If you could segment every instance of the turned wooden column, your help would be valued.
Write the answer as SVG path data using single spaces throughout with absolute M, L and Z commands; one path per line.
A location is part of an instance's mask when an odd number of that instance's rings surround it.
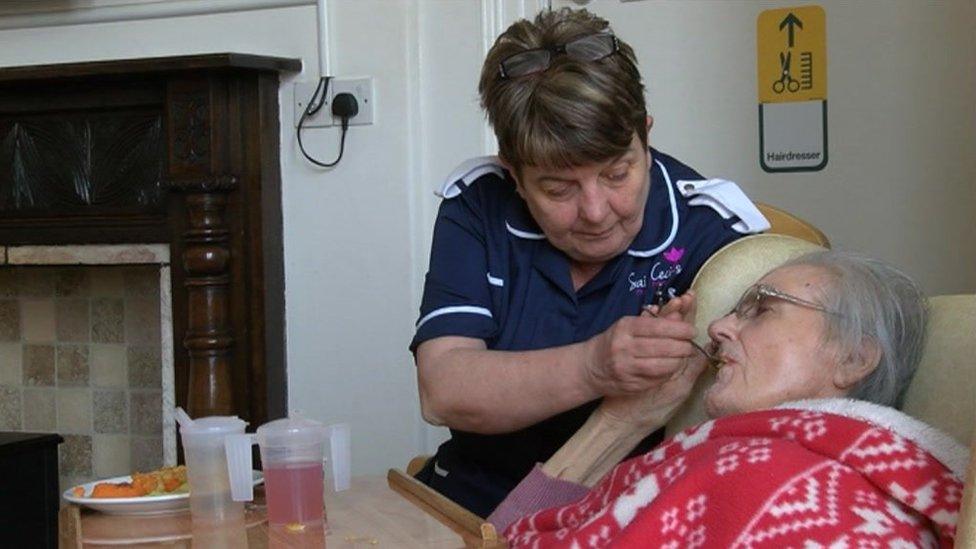
M 175 180 L 170 183 L 172 190 L 184 195 L 187 227 L 182 236 L 183 243 L 182 262 L 187 308 L 187 328 L 182 343 L 188 354 L 189 388 L 187 399 L 188 412 L 195 417 L 214 415 L 234 415 L 236 411 L 231 375 L 234 339 L 230 316 L 230 235 L 226 220 L 227 195 L 236 188 L 236 178 L 232 176 L 220 176 L 208 179 Z

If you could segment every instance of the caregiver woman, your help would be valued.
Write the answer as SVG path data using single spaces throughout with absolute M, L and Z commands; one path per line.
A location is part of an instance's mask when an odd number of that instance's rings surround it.
M 515 23 L 499 37 L 484 61 L 479 88 L 482 104 L 498 140 L 499 156 L 473 159 L 461 165 L 443 186 L 416 334 L 410 346 L 416 357 L 422 413 L 429 423 L 451 427 L 451 436 L 417 478 L 479 515 L 486 516 L 537 463 L 546 460 L 582 425 L 601 397 L 636 394 L 661 384 L 692 354 L 693 325 L 683 319 L 637 317 L 641 307 L 683 294 L 703 262 L 716 250 L 743 234 L 765 229 L 768 224 L 733 182 L 706 179 L 674 158 L 647 147 L 651 123 L 633 50 L 611 32 L 606 21 L 587 12 L 565 9 Z M 634 451 L 647 451 L 661 436 L 648 436 Z

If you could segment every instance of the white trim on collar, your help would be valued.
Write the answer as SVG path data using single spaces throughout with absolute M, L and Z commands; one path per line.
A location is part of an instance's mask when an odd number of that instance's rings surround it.
M 469 159 L 463 162 L 448 175 L 440 190 L 433 193 L 444 199 L 451 199 L 461 194 L 461 189 L 458 183 L 463 182 L 465 186 L 469 186 L 477 179 L 488 173 L 493 173 L 502 178 L 506 176 L 498 156 L 482 156 Z
M 546 238 L 545 234 L 540 233 L 536 233 L 525 231 L 520 230 L 515 228 L 511 226 L 506 219 L 505 225 L 508 232 L 516 236 L 524 239 L 537 240 L 542 240 Z
M 669 236 L 659 245 L 650 250 L 640 251 L 628 249 L 627 253 L 632 256 L 642 258 L 646 258 L 651 257 L 659 253 L 669 246 L 675 238 L 679 227 L 679 218 L 673 186 L 669 173 L 663 164 L 659 160 L 655 159 L 655 163 L 659 166 L 663 174 L 668 192 L 672 217 L 672 226 Z

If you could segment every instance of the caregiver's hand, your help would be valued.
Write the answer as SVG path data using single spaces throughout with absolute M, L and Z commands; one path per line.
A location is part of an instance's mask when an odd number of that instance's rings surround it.
M 645 433 L 664 425 L 689 395 L 697 379 L 706 368 L 708 363 L 706 358 L 700 353 L 695 353 L 684 360 L 681 367 L 661 383 L 638 394 L 629 394 L 605 397 L 596 412 L 613 422 L 631 427 L 637 431 Z M 671 301 L 660 311 L 652 309 L 653 313 L 665 319 L 693 322 L 695 313 L 695 296 L 690 292 Z
M 673 376 L 685 366 L 685 359 L 697 353 L 689 342 L 697 333 L 692 323 L 694 312 L 694 295 L 690 293 L 670 301 L 656 318 L 648 314 L 621 318 L 605 331 L 585 342 L 584 378 L 594 391 L 605 396 L 637 394 L 659 386 Z

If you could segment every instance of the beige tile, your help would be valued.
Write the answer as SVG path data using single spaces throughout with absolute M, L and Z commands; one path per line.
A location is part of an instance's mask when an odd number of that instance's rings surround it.
M 89 342 L 90 327 L 89 320 L 89 301 L 85 299 L 58 299 L 55 303 L 56 337 L 59 342 Z
M 91 300 L 91 341 L 98 343 L 124 343 L 124 308 L 122 299 L 110 298 L 96 298 Z
M 21 385 L 23 381 L 22 367 L 23 351 L 20 343 L 0 343 L 0 385 Z
M 59 474 L 65 477 L 78 476 L 92 476 L 92 437 L 81 435 L 69 435 L 63 435 L 64 441 L 59 447 Z
M 25 431 L 50 432 L 57 432 L 56 389 L 50 388 L 24 388 L 23 393 L 23 427 Z
M 18 300 L 14 299 L 0 299 L 0 341 L 21 341 L 20 304 Z
M 56 373 L 55 362 L 55 348 L 51 345 L 35 345 L 25 344 L 23 347 L 22 367 L 23 371 L 23 384 L 29 386 L 51 386 L 55 385 L 55 377 Z
M 158 468 L 162 466 L 163 458 L 162 437 L 131 436 L 131 466 L 133 471 L 147 472 Z
M 57 346 L 57 384 L 62 387 L 73 386 L 89 386 L 89 351 L 87 345 L 62 344 Z
M 60 433 L 81 434 L 89 434 L 93 433 L 92 410 L 92 392 L 87 389 L 58 389 L 57 394 L 57 405 L 58 429 Z
M 54 285 L 56 268 L 48 267 L 18 267 L 18 280 L 19 294 L 21 297 L 42 298 L 50 298 L 54 296 Z
M 123 275 L 125 291 L 126 298 L 144 298 L 158 300 L 160 279 L 158 267 L 144 266 L 134 266 L 125 269 Z
M 15 268 L 4 266 L 0 266 L 0 298 L 11 297 L 17 297 L 19 291 L 17 279 L 18 277 L 17 269 Z
M 127 348 L 120 344 L 91 344 L 90 350 L 91 385 L 97 387 L 125 387 L 128 381 L 127 368 Z
M 140 388 L 157 389 L 161 387 L 161 349 L 157 347 L 131 346 L 127 349 L 128 382 L 130 388 Z
M 90 295 L 93 297 L 122 297 L 125 295 L 124 274 L 125 268 L 112 266 L 105 267 L 92 267 L 88 270 L 90 281 Z
M 70 266 L 57 269 L 55 280 L 55 295 L 59 297 L 87 297 L 90 292 L 90 283 L 89 268 L 80 266 Z
M 135 434 L 159 436 L 162 431 L 162 404 L 161 391 L 152 391 L 132 390 L 130 394 L 130 433 Z
M 140 298 L 126 298 L 125 303 L 125 342 L 130 345 L 159 345 L 160 339 L 160 331 L 159 302 L 158 298 L 154 299 Z
M 6 430 L 21 431 L 21 426 L 22 403 L 20 387 L 14 386 L 0 386 L 0 430 Z
M 22 299 L 20 303 L 21 311 L 21 332 L 23 341 L 37 343 L 48 343 L 56 340 L 55 319 L 55 305 L 53 299 Z
M 131 473 L 131 457 L 130 438 L 126 435 L 93 435 L 93 460 L 94 474 L 96 478 L 102 478 L 126 475 Z
M 93 395 L 94 411 L 94 432 L 99 433 L 127 433 L 129 425 L 128 406 L 128 400 L 125 390 L 95 390 Z

